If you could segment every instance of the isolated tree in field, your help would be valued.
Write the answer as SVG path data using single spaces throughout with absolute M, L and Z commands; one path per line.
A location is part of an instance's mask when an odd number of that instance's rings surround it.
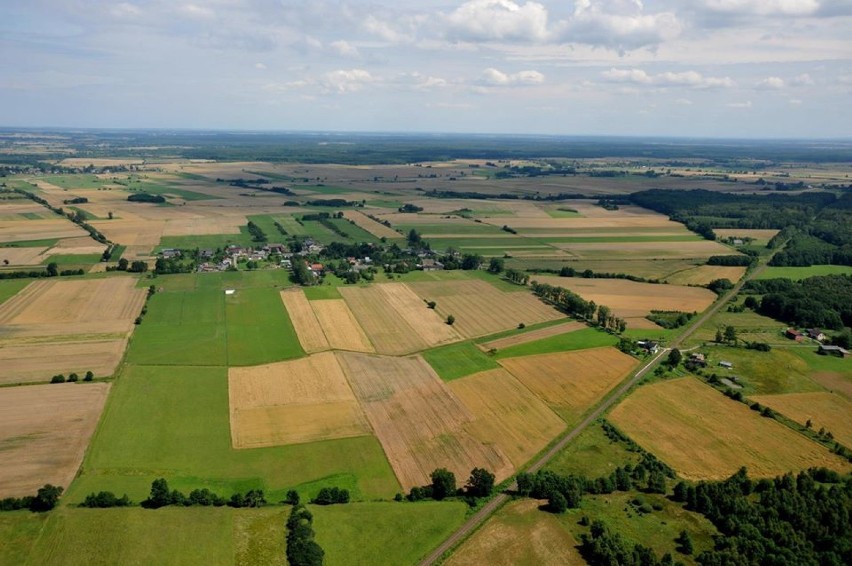
M 724 339 L 724 337 L 721 329 L 717 328 L 715 335 L 714 341 L 717 343 L 722 343 Z
M 430 476 L 432 483 L 432 497 L 436 500 L 441 500 L 456 493 L 456 479 L 453 473 L 445 468 L 440 468 L 433 471 Z
M 67 381 L 70 382 L 77 382 L 79 379 L 79 377 L 77 373 L 73 373 L 69 374 Z
M 729 325 L 730 326 L 726 326 L 724 333 L 724 340 L 730 343 L 735 343 L 737 340 L 737 332 L 734 327 Z
M 299 493 L 295 490 L 288 490 L 286 496 L 285 503 L 295 506 L 300 504 L 300 498 Z
M 54 277 L 58 275 L 59 273 L 58 268 L 58 264 L 55 262 L 51 262 L 47 265 L 46 269 L 47 275 L 50 277 Z
M 454 315 L 451 314 L 447 316 L 446 323 L 449 325 L 453 325 L 455 321 L 455 319 Z
M 84 377 L 84 381 L 85 381 L 89 382 L 93 380 L 94 376 L 93 372 L 90 370 L 91 371 L 87 371 Z
M 465 487 L 466 493 L 474 497 L 489 497 L 493 491 L 495 480 L 495 475 L 484 468 L 474 468 L 471 472 L 471 474 Z
M 65 379 L 64 375 L 60 374 L 59 374 L 52 376 L 51 383 L 64 383 Z
M 597 320 L 599 325 L 606 328 L 608 319 L 612 311 L 606 305 L 602 305 L 598 307 L 597 316 Z
M 504 269 L 504 259 L 495 257 L 490 259 L 488 271 L 492 273 L 501 273 Z
M 427 307 L 434 310 L 436 307 L 437 303 L 434 301 L 428 301 L 427 303 Z
M 163 478 L 159 478 L 152 482 L 149 498 L 143 502 L 143 506 L 150 508 L 157 508 L 169 505 L 172 503 L 172 496 L 167 481 Z
M 478 269 L 481 264 L 483 260 L 482 256 L 475 254 L 467 254 L 463 256 L 461 266 L 463 270 L 474 270 Z
M 126 271 L 127 270 L 129 265 L 129 261 L 125 258 L 121 258 L 118 262 L 118 270 L 122 271 Z
M 670 351 L 670 352 L 667 358 L 667 364 L 672 367 L 676 367 L 682 360 L 682 355 L 679 349 L 675 348 Z

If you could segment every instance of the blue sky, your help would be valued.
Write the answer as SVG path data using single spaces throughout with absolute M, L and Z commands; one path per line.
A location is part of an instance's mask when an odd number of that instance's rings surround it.
M 851 137 L 852 129 L 852 0 L 596 0 L 528 1 L 519 0 L 415 1 L 158 0 L 1 0 L 0 13 L 0 126 L 17 126 L 536 133 L 576 135 L 650 135 L 712 137 Z

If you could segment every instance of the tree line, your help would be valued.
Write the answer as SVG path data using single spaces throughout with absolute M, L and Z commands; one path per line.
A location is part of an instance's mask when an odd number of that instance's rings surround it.
M 595 324 L 605 329 L 617 332 L 623 332 L 626 328 L 626 321 L 614 315 L 609 307 L 602 305 L 598 306 L 594 301 L 587 301 L 575 293 L 565 288 L 533 281 L 531 286 L 533 293 L 575 317 Z
M 813 327 L 822 327 L 830 329 L 841 329 L 845 326 L 852 326 L 852 277 L 840 274 L 836 275 L 815 276 L 798 281 L 788 279 L 750 280 L 744 287 L 744 292 L 763 295 L 756 310 L 760 313 L 796 326 Z
M 63 491 L 62 487 L 45 484 L 43 487 L 38 489 L 36 494 L 32 496 L 25 496 L 20 498 L 10 497 L 0 499 L 0 511 L 13 511 L 25 509 L 35 512 L 44 512 L 52 510 L 57 504 L 60 496 Z

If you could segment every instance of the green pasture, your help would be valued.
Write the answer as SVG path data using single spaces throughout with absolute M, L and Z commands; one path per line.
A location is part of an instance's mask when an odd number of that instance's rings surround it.
M 825 389 L 809 377 L 811 371 L 806 361 L 792 352 L 802 348 L 774 348 L 769 352 L 763 352 L 725 346 L 709 346 L 700 350 L 707 355 L 708 366 L 706 372 L 715 373 L 720 377 L 738 376 L 738 384 L 743 386 L 742 392 L 746 395 L 757 394 L 761 395 L 823 391 Z M 733 362 L 733 369 L 724 369 L 717 364 L 721 361 Z
M 99 178 L 98 176 L 91 174 L 71 174 L 67 175 L 50 175 L 40 178 L 44 181 L 65 189 L 97 189 L 106 184 L 111 184 L 112 180 Z
M 11 298 L 30 283 L 34 281 L 31 279 L 10 279 L 8 280 L 0 280 L 0 304 Z
M 241 226 L 239 234 L 220 234 L 200 235 L 178 236 L 162 236 L 160 242 L 156 249 L 173 248 L 185 249 L 204 248 L 216 249 L 217 248 L 224 248 L 229 245 L 237 245 L 246 247 L 258 245 L 252 239 L 245 226 Z
M 77 509 L 64 507 L 42 516 L 15 516 L 11 521 L 6 518 L 0 519 L 0 529 L 14 537 L 9 545 L 0 545 L 0 564 L 50 565 L 175 564 L 208 564 L 212 565 L 253 564 L 285 564 L 285 526 L 287 509 L 283 507 L 256 509 L 206 508 L 168 508 L 149 510 L 139 508 Z
M 15 248 L 22 247 L 53 247 L 59 242 L 59 238 L 49 238 L 47 239 L 29 240 L 9 242 L 4 242 L 0 244 L 0 248 L 6 248 L 11 247 Z
M 72 503 L 80 502 L 91 491 L 109 490 L 119 494 L 125 492 L 136 502 L 146 497 L 152 480 L 164 476 L 172 487 L 186 491 L 204 486 L 223 495 L 254 488 L 266 489 L 268 499 L 278 502 L 291 487 L 310 497 L 322 486 L 337 486 L 350 489 L 354 499 L 391 498 L 400 488 L 377 440 L 370 436 L 276 447 L 238 450 L 231 447 L 227 367 L 129 366 L 116 381 L 79 476 L 65 498 Z
M 221 199 L 223 197 L 198 192 L 180 188 L 173 185 L 147 181 L 141 181 L 137 180 L 125 185 L 127 188 L 136 191 L 165 196 L 174 196 L 186 201 L 193 201 Z
M 498 359 L 577 350 L 607 346 L 613 346 L 618 343 L 618 338 L 614 336 L 596 328 L 587 328 L 576 331 L 545 338 L 535 341 L 498 350 L 494 356 Z
M 100 262 L 102 255 L 100 254 L 55 254 L 47 257 L 41 264 L 46 266 L 50 263 L 56 263 L 60 266 L 81 265 L 96 263 Z
M 424 358 L 444 381 L 449 381 L 480 372 L 500 367 L 492 357 L 484 353 L 471 342 L 463 342 L 435 348 L 422 353 Z
M 443 502 L 425 501 L 416 503 L 378 502 L 328 506 L 311 506 L 310 509 L 314 516 L 313 524 L 317 541 L 325 551 L 325 565 L 330 566 L 381 564 L 405 565 L 415 563 L 450 535 L 464 521 L 467 506 L 459 502 Z
M 776 267 L 770 266 L 764 269 L 755 279 L 765 279 L 786 278 L 794 280 L 799 280 L 815 276 L 833 275 L 838 274 L 852 275 L 852 267 L 839 265 L 816 265 L 807 267 Z
M 233 295 L 225 297 L 225 305 L 227 360 L 228 366 L 239 366 L 256 365 L 300 357 L 304 355 L 294 328 L 284 307 L 277 289 L 247 288 L 238 290 Z
M 491 224 L 473 222 L 473 221 L 463 223 L 456 220 L 456 221 L 444 223 L 426 224 L 415 223 L 409 224 L 402 223 L 394 224 L 395 229 L 401 230 L 407 234 L 412 229 L 414 229 L 428 239 L 430 235 L 452 234 L 455 235 L 493 235 L 498 238 L 502 235 L 508 236 L 512 235 Z M 439 241 L 443 239 L 434 238 Z
M 545 468 L 559 474 L 569 474 L 582 475 L 589 478 L 595 478 L 608 475 L 613 472 L 615 468 L 630 463 L 634 464 L 640 460 L 637 453 L 628 451 L 624 443 L 612 441 L 606 436 L 600 423 L 596 422 L 587 428 L 576 438 L 572 441 L 551 460 Z
M 339 291 L 337 285 L 325 285 L 307 287 L 303 288 L 303 292 L 308 300 L 342 299 L 342 296 Z M 330 277 L 326 276 L 326 281 L 328 281 Z

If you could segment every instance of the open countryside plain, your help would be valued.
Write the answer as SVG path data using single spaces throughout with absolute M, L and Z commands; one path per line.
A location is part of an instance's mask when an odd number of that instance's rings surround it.
M 0 411 L 19 424 L 0 424 L 15 433 L 0 440 L 22 464 L 8 467 L 11 496 L 31 494 L 47 480 L 67 488 L 58 510 L 42 519 L 19 512 L 0 519 L 0 536 L 14 542 L 0 552 L 0 563 L 80 563 L 90 556 L 157 563 L 164 552 L 183 563 L 284 563 L 286 508 L 276 507 L 292 488 L 307 502 L 325 486 L 349 489 L 352 504 L 310 507 L 327 564 L 417 563 L 473 514 L 462 501 L 395 502 L 394 495 L 429 484 L 432 470 L 448 468 L 461 488 L 474 466 L 493 471 L 499 483 L 524 470 L 605 401 L 645 362 L 615 348 L 621 337 L 570 317 L 501 274 L 487 272 L 493 257 L 541 282 L 565 287 L 629 320 L 627 337 L 676 339 L 680 330 L 664 330 L 644 318 L 652 310 L 705 311 L 718 296 L 702 286 L 719 277 L 740 280 L 746 268 L 705 265 L 710 255 L 736 255 L 733 247 L 704 239 L 664 215 L 626 203 L 609 210 L 593 199 L 526 200 L 531 191 L 566 190 L 611 196 L 643 185 L 634 179 L 512 178 L 498 181 L 484 160 L 361 166 L 174 159 L 136 162 L 138 170 L 106 174 L 24 175 L 20 182 L 57 207 L 72 197 L 89 199 L 73 206 L 88 215 L 89 223 L 121 247 L 121 258 L 146 261 L 148 273 L 107 272 L 118 260 L 99 261 L 103 248 L 78 225 L 29 200 L 0 201 L 0 245 L 0 262 L 42 269 L 51 257 L 74 256 L 86 274 L 47 279 L 0 281 L 0 384 L 45 382 L 54 374 L 92 370 L 102 383 L 0 387 Z M 655 382 L 632 391 L 607 419 L 687 480 L 725 477 L 743 465 L 760 478 L 821 464 L 845 472 L 851 467 L 818 444 L 690 378 L 656 383 L 649 370 L 645 378 Z M 564 517 L 541 512 L 538 500 L 509 503 L 447 559 L 448 563 L 579 563 L 580 517 L 601 518 L 632 541 L 648 540 L 657 553 L 671 551 L 680 528 L 690 529 L 700 550 L 712 547 L 706 520 L 659 496 L 663 511 L 633 517 L 630 492 L 591 499 Z M 844 391 L 851 376 L 837 361 L 816 371 L 792 349 L 776 348 L 768 353 L 716 346 L 708 358 L 734 360 L 746 395 L 799 422 L 810 419 L 846 443 L 843 397 L 823 391 L 819 383 Z M 326 267 L 311 286 L 297 287 L 283 261 L 234 259 L 235 269 L 221 270 L 211 258 L 203 270 L 177 274 L 150 273 L 163 248 L 182 248 L 184 262 L 198 250 L 219 257 L 226 246 L 261 249 L 247 228 L 249 220 L 263 228 L 267 243 L 294 251 L 304 237 L 338 254 L 303 256 Z M 270 507 L 263 509 L 76 509 L 88 494 L 106 489 L 140 503 L 160 476 L 182 492 L 205 487 L 227 498 L 236 491 L 263 489 Z M 593 426 L 554 457 L 551 470 L 597 476 L 640 458 Z M 405 252 L 412 229 L 437 253 L 411 253 L 398 270 L 384 268 L 391 245 Z M 483 256 L 478 269 L 426 269 L 426 259 L 452 261 L 451 249 Z M 633 273 L 669 284 L 554 275 L 563 267 L 606 273 Z M 495 196 L 507 190 L 522 198 L 467 198 L 427 193 L 449 187 Z M 347 285 L 338 264 L 353 265 L 369 276 Z M 141 192 L 164 196 L 164 203 L 132 203 L 126 197 Z M 719 312 L 712 321 L 725 321 L 759 314 Z M 732 230 L 730 235 L 767 239 L 768 233 Z M 696 184 L 726 191 L 730 185 L 699 179 Z M 709 323 L 698 332 L 702 341 L 717 328 Z M 330 206 L 322 200 L 339 198 L 351 204 Z M 780 368 L 792 370 L 788 378 L 771 377 Z M 143 547 L 152 536 L 163 543 L 156 548 Z M 326 222 L 303 217 L 329 212 Z

